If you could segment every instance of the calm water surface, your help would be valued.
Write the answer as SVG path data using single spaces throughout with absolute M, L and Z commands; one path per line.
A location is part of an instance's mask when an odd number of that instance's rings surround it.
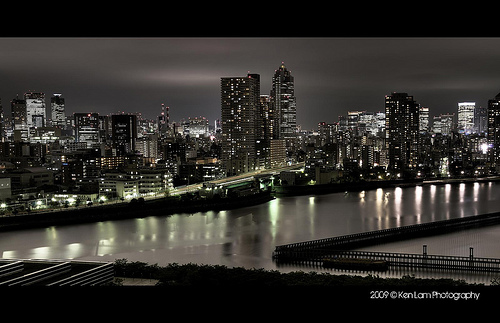
M 276 269 L 287 271 L 302 269 L 295 267 L 277 267 L 272 260 L 272 251 L 278 245 L 354 233 L 500 211 L 500 182 L 444 185 L 427 185 L 405 188 L 381 189 L 362 192 L 338 193 L 323 195 L 278 198 L 265 204 L 228 211 L 181 214 L 66 226 L 61 226 L 0 233 L 0 255 L 4 258 L 74 259 L 110 261 L 126 258 L 130 261 L 141 261 L 163 265 L 174 262 L 179 263 L 219 264 L 234 267 Z M 500 249 L 497 242 L 500 235 L 500 227 L 494 226 L 435 237 L 374 246 L 364 250 L 421 253 L 423 244 L 427 244 L 429 254 L 450 254 L 467 256 L 470 245 L 474 247 L 475 256 L 500 258 Z

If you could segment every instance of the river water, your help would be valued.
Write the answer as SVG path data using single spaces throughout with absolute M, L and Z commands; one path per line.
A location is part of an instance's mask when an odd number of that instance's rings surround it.
M 323 270 L 318 268 L 303 268 L 291 266 L 279 267 L 272 261 L 272 253 L 276 245 L 298 242 L 374 230 L 500 211 L 500 182 L 424 185 L 413 187 L 370 190 L 362 192 L 337 193 L 313 196 L 281 197 L 263 204 L 227 211 L 214 211 L 166 216 L 147 216 L 142 218 L 32 229 L 0 233 L 0 254 L 2 258 L 69 259 L 108 261 L 125 258 L 131 261 L 141 261 L 162 266 L 172 262 L 179 263 L 217 264 L 232 267 L 259 268 L 284 271 L 301 270 Z M 474 247 L 474 256 L 500 258 L 499 238 L 500 225 L 438 236 L 369 247 L 362 249 L 375 251 L 421 253 L 423 244 L 427 245 L 428 254 L 469 256 L 469 247 Z

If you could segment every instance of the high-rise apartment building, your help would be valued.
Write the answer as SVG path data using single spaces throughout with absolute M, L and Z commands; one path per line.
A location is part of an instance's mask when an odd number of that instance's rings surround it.
M 273 139 L 283 139 L 287 140 L 287 147 L 292 139 L 296 137 L 296 99 L 294 93 L 294 78 L 289 70 L 285 66 L 283 62 L 275 73 L 272 79 L 272 88 L 270 93 L 272 109 L 275 116 L 273 131 Z
M 500 164 L 500 125 L 500 93 L 498 93 L 495 98 L 488 101 L 488 131 L 487 135 L 488 143 L 488 159 L 492 166 L 496 166 Z
M 65 100 L 62 96 L 62 94 L 55 93 L 51 98 L 51 118 L 52 126 L 63 128 L 66 126 L 65 105 Z
M 474 121 L 475 113 L 475 102 L 462 102 L 458 104 L 458 132 L 465 134 L 470 134 L 474 132 L 475 120 Z
M 136 150 L 146 158 L 150 158 L 157 159 L 160 157 L 158 147 L 158 134 L 147 134 L 142 137 L 137 139 L 136 144 Z
M 260 94 L 260 79 L 257 74 L 249 74 L 245 77 L 225 77 L 221 78 L 221 117 L 222 139 L 222 156 L 223 170 L 228 176 L 240 174 L 254 169 L 255 165 L 255 151 L 256 115 L 258 110 Z
M 269 138 L 267 139 L 273 138 L 273 125 L 274 115 L 271 104 L 270 95 L 264 94 L 260 94 L 260 102 L 259 106 L 260 108 L 260 116 L 262 121 L 259 128 L 258 132 L 258 136 L 265 138 Z
M 266 94 L 262 95 L 261 93 L 259 101 L 258 114 L 258 121 L 256 125 L 256 168 L 267 168 L 271 167 L 270 161 L 271 155 L 270 149 L 272 140 L 278 140 L 273 138 L 273 122 L 274 116 L 271 107 L 270 96 Z M 284 160 L 281 162 L 285 162 L 285 158 Z
M 410 96 L 406 93 L 394 93 L 385 97 L 386 129 L 386 147 L 388 150 L 389 164 L 389 168 L 393 170 L 415 169 L 418 165 L 419 145 L 419 105 L 414 101 L 413 96 Z
M 46 113 L 45 94 L 43 93 L 29 92 L 24 94 L 24 98 L 26 102 L 26 106 L 27 122 L 28 128 L 41 127 L 45 126 L 46 118 Z

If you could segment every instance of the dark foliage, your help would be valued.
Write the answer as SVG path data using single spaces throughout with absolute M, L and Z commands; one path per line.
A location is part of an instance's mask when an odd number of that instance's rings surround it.
M 464 280 L 443 279 L 432 279 L 416 278 L 412 276 L 404 276 L 400 278 L 383 278 L 371 275 L 362 276 L 299 271 L 284 273 L 274 270 L 234 268 L 218 265 L 208 265 L 188 264 L 182 265 L 175 263 L 162 267 L 141 262 L 128 262 L 125 258 L 115 261 L 115 277 L 148 278 L 160 280 L 156 286 L 180 286 L 203 287 L 246 287 L 250 288 L 261 287 L 285 287 L 296 286 L 305 287 L 354 286 L 400 286 L 404 287 L 419 286 L 445 287 L 468 286 Z

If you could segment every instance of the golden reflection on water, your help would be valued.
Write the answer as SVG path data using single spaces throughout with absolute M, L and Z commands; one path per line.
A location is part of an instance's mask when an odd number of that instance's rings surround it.
M 61 259 L 93 257 L 122 257 L 141 253 L 153 250 L 151 256 L 160 255 L 167 261 L 178 261 L 191 249 L 189 260 L 208 259 L 215 262 L 222 258 L 217 252 L 224 246 L 225 254 L 232 254 L 224 259 L 229 263 L 239 256 L 238 265 L 251 264 L 268 261 L 276 245 L 317 239 L 365 231 L 378 230 L 397 226 L 441 220 L 448 218 L 500 211 L 499 200 L 500 185 L 484 183 L 473 184 L 423 185 L 410 188 L 390 188 L 313 196 L 301 196 L 290 198 L 278 198 L 263 204 L 247 208 L 216 212 L 203 212 L 192 214 L 178 214 L 170 216 L 158 216 L 116 221 L 108 221 L 70 226 L 56 226 L 45 229 L 20 231 L 15 233 L 5 232 L 0 239 L 0 253 L 6 258 L 44 258 Z

